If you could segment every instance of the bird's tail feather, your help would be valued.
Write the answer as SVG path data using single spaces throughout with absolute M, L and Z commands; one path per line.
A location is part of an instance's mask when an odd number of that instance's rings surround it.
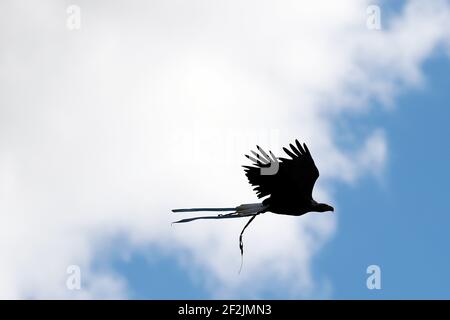
M 171 211 L 175 213 L 180 212 L 192 212 L 209 211 L 209 212 L 216 211 L 234 211 L 237 209 L 235 208 L 191 208 L 187 209 L 174 209 Z
M 239 218 L 251 216 L 264 212 L 267 208 L 267 206 L 260 203 L 255 203 L 251 204 L 243 204 L 237 207 L 233 208 L 201 208 L 179 209 L 175 209 L 171 212 L 185 212 L 216 211 L 234 211 L 226 214 L 220 214 L 216 216 L 202 216 L 184 219 L 173 222 L 176 223 L 182 223 L 189 222 L 202 219 L 216 219 Z
M 259 213 L 263 213 L 268 207 L 268 205 L 264 205 L 263 203 L 253 203 L 251 204 L 243 204 L 239 206 L 236 208 L 236 212 L 242 215 L 254 214 Z
M 183 223 L 201 219 L 223 219 L 234 218 L 251 217 L 241 232 L 239 238 L 239 245 L 241 256 L 241 265 L 239 270 L 239 274 L 243 265 L 243 235 L 245 230 L 254 219 L 258 215 L 265 212 L 268 208 L 268 205 L 264 205 L 263 203 L 254 203 L 250 204 L 243 204 L 235 208 L 202 208 L 180 209 L 175 209 L 171 211 L 176 212 L 187 212 L 210 211 L 235 211 L 230 213 L 224 214 L 220 214 L 216 216 L 204 216 L 182 219 L 172 223 Z

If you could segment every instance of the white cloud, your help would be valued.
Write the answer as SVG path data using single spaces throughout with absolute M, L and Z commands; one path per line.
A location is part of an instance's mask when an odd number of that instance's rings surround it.
M 320 201 L 333 199 L 327 187 L 330 180 L 354 181 L 362 175 L 380 172 L 386 160 L 386 143 L 382 128 L 356 140 L 350 153 L 338 146 L 334 121 L 344 112 L 365 112 L 371 98 L 392 104 L 395 93 L 404 86 L 419 85 L 422 79 L 421 64 L 439 45 L 448 44 L 450 6 L 444 1 L 409 1 L 403 13 L 382 24 L 385 29 L 370 32 L 366 27 L 366 3 L 356 0 L 342 2 L 260 1 L 179 1 L 125 2 L 116 1 L 77 2 L 81 9 L 81 30 L 69 31 L 66 27 L 66 7 L 59 1 L 49 1 L 31 5 L 23 1 L 3 1 L 1 5 L 0 146 L 0 297 L 54 297 L 71 298 L 127 296 L 126 284 L 119 274 L 92 267 L 115 237 L 123 234 L 129 241 L 129 251 L 148 244 L 157 245 L 180 259 L 187 269 L 203 270 L 200 278 L 216 297 L 234 296 L 257 297 L 258 293 L 276 284 L 285 288 L 286 294 L 298 296 L 319 295 L 329 289 L 318 286 L 310 269 L 313 256 L 332 235 L 336 227 L 336 215 L 315 214 L 294 218 L 265 215 L 257 218 L 246 236 L 245 270 L 237 277 L 240 260 L 236 240 L 244 221 L 200 222 L 171 228 L 169 208 L 196 205 L 226 206 L 256 201 L 240 167 L 243 153 L 256 142 L 271 146 L 278 154 L 281 146 L 297 137 L 308 142 L 321 172 L 316 196 Z M 81 266 L 83 291 L 68 291 L 65 285 L 67 265 Z

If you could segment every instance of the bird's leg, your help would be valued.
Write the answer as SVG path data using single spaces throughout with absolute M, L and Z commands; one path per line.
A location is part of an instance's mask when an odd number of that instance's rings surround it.
M 237 215 L 237 212 L 231 212 L 233 213 L 223 214 L 219 214 L 218 217 L 225 217 L 230 216 Z

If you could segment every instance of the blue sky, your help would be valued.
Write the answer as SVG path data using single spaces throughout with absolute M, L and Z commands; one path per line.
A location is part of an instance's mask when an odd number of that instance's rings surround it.
M 349 0 L 343 2 L 317 1 L 226 1 L 215 4 L 201 0 L 135 1 L 125 9 L 121 0 L 77 0 L 72 3 L 48 0 L 32 6 L 25 1 L 13 0 L 0 3 L 0 41 L 5 44 L 0 54 L 0 213 L 0 298 L 82 298 L 190 299 L 229 298 L 330 298 L 343 299 L 448 298 L 450 260 L 447 254 L 450 218 L 446 204 L 449 187 L 449 102 L 450 2 L 443 0 L 380 1 L 381 30 L 370 29 L 367 9 L 371 1 Z M 238 275 L 240 259 L 237 240 L 244 221 L 198 222 L 170 227 L 175 217 L 169 210 L 176 207 L 209 206 L 227 207 L 257 201 L 240 166 L 245 163 L 244 154 L 257 143 L 282 157 L 281 148 L 297 138 L 307 143 L 322 174 L 314 189 L 315 200 L 332 203 L 336 214 L 310 214 L 297 218 L 266 214 L 259 216 L 245 234 L 246 259 L 242 273 Z M 381 267 L 381 290 L 367 290 L 368 265 Z M 81 272 L 79 291 L 66 284 L 73 267 Z
M 449 299 L 450 276 L 447 272 L 450 262 L 446 247 L 450 237 L 447 226 L 450 222 L 450 217 L 446 202 L 450 185 L 448 166 L 450 158 L 450 151 L 445 141 L 450 132 L 447 120 L 450 114 L 447 104 L 450 94 L 448 90 L 448 76 L 450 68 L 447 57 L 439 55 L 426 63 L 424 68 L 427 79 L 426 87 L 422 90 L 405 92 L 398 97 L 395 110 L 381 114 L 372 114 L 368 125 L 382 122 L 388 135 L 390 153 L 385 175 L 381 184 L 369 179 L 362 181 L 353 187 L 343 186 L 337 191 L 340 204 L 341 218 L 336 237 L 328 243 L 316 262 L 316 266 L 321 273 L 329 276 L 335 287 L 333 297 L 338 298 L 430 298 Z M 363 272 L 369 264 L 378 264 L 382 271 L 382 290 L 369 290 L 364 286 L 367 275 Z
M 450 216 L 447 201 L 450 188 L 450 149 L 446 140 L 450 135 L 449 83 L 450 63 L 444 52 L 439 52 L 425 62 L 422 68 L 427 81 L 423 87 L 404 90 L 398 93 L 393 108 L 377 108 L 376 103 L 372 103 L 371 111 L 365 115 L 344 115 L 339 119 L 344 127 L 358 128 L 363 131 L 368 128 L 382 126 L 385 130 L 389 146 L 389 154 L 386 167 L 381 178 L 366 177 L 351 186 L 344 183 L 335 183 L 334 189 L 339 218 L 337 232 L 313 261 L 314 276 L 332 284 L 331 298 L 340 299 L 450 299 L 450 258 L 447 247 L 450 242 Z M 114 267 L 118 273 L 126 276 L 133 298 L 144 299 L 206 299 L 212 297 L 199 280 L 178 264 L 178 260 L 163 254 L 156 249 L 144 252 L 136 251 L 128 262 L 118 261 Z M 368 290 L 366 286 L 366 268 L 371 264 L 380 265 L 382 274 L 382 290 Z M 286 294 L 275 287 L 257 296 L 263 299 L 284 299 Z
M 386 130 L 390 150 L 388 163 L 381 181 L 368 177 L 352 186 L 336 184 L 336 198 L 339 204 L 339 221 L 337 234 L 325 246 L 313 263 L 315 275 L 333 283 L 332 299 L 450 299 L 450 257 L 448 252 L 450 216 L 447 201 L 450 188 L 450 174 L 448 168 L 450 153 L 446 140 L 450 135 L 448 102 L 450 98 L 448 87 L 450 64 L 445 54 L 438 54 L 425 63 L 426 86 L 419 90 L 408 90 L 399 94 L 393 109 L 388 111 L 372 111 L 368 116 L 347 118 L 345 122 L 350 126 L 377 126 L 381 124 Z M 127 278 L 134 299 L 207 299 L 211 296 L 203 287 L 201 282 L 195 280 L 185 268 L 179 266 L 177 260 L 154 250 L 135 252 L 131 260 L 116 262 L 114 269 Z M 366 268 L 373 264 L 380 265 L 382 273 L 382 290 L 368 290 L 366 286 Z M 285 299 L 283 292 L 267 292 L 260 295 L 262 299 Z

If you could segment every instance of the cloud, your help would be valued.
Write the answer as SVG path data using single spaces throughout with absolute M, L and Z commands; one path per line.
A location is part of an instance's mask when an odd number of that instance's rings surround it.
M 336 215 L 312 214 L 299 219 L 266 215 L 257 218 L 246 236 L 246 257 L 243 273 L 237 276 L 240 260 L 236 241 L 243 222 L 200 223 L 171 227 L 170 208 L 196 205 L 227 206 L 256 201 L 239 166 L 244 160 L 241 155 L 255 144 L 268 145 L 278 154 L 282 145 L 298 137 L 307 142 L 321 171 L 315 196 L 318 200 L 334 200 L 330 187 L 333 181 L 342 180 L 350 183 L 367 174 L 380 174 L 387 157 L 387 141 L 381 127 L 362 137 L 353 135 L 350 150 L 339 145 L 335 120 L 347 113 L 366 114 L 373 100 L 392 105 L 398 90 L 422 84 L 421 65 L 438 47 L 448 45 L 450 6 L 444 1 L 409 1 L 401 13 L 383 22 L 383 30 L 370 31 L 366 27 L 366 3 L 357 0 L 341 2 L 261 1 L 181 1 L 124 2 L 117 1 L 78 2 L 81 12 L 81 29 L 71 31 L 66 26 L 67 6 L 57 1 L 48 1 L 33 5 L 20 1 L 2 1 L 0 36 L 3 42 L 1 54 L 0 139 L 0 292 L 1 298 L 76 298 L 127 297 L 128 290 L 125 278 L 108 268 L 95 268 L 96 263 L 111 254 L 110 242 L 121 234 L 129 252 L 152 244 L 160 247 L 188 268 L 202 271 L 200 279 L 214 297 L 258 297 L 261 292 L 282 287 L 286 295 L 300 297 L 327 294 L 328 286 L 322 286 L 311 269 L 312 258 L 336 231 Z M 66 288 L 67 267 L 74 264 L 82 268 L 82 291 L 71 291 Z

